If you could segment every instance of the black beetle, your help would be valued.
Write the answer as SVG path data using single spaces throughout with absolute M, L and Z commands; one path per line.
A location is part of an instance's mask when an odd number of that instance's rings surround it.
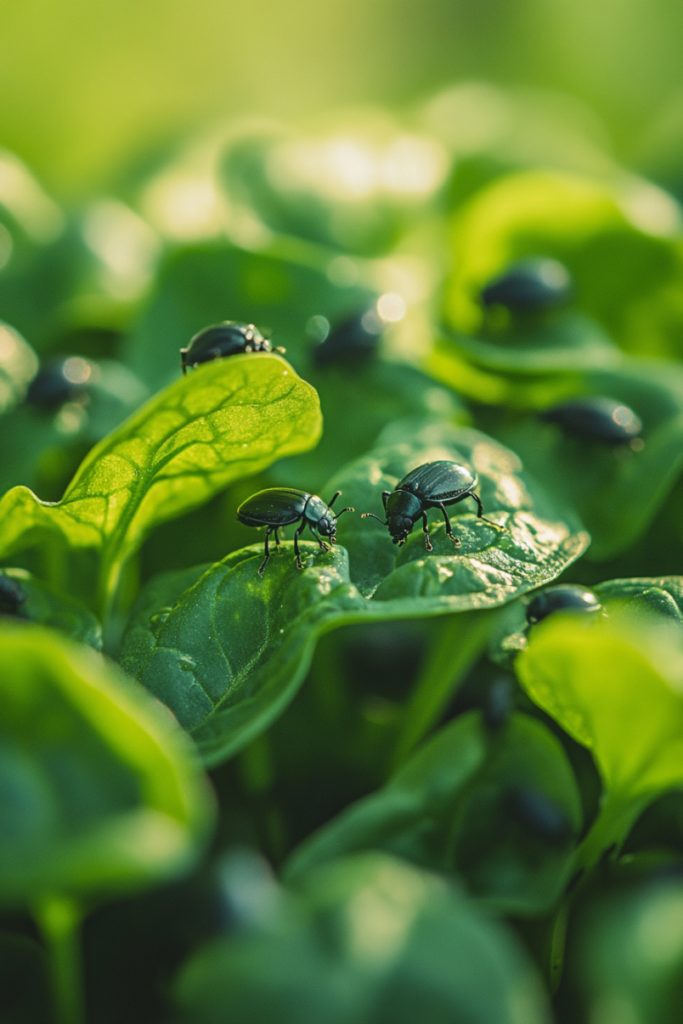
M 486 695 L 482 713 L 484 723 L 489 731 L 496 732 L 506 725 L 514 709 L 515 694 L 513 681 L 508 676 L 499 676 L 493 680 Z
M 183 375 L 189 367 L 194 367 L 204 362 L 215 360 L 232 355 L 253 352 L 269 352 L 273 351 L 270 341 L 262 335 L 255 325 L 226 320 L 218 324 L 207 327 L 192 337 L 187 347 L 180 350 Z M 284 353 L 285 349 L 278 346 L 275 351 Z
M 331 550 L 320 537 L 319 533 L 328 538 L 331 544 L 335 543 L 337 529 L 336 521 L 346 511 L 356 511 L 352 508 L 343 509 L 336 515 L 330 510 L 342 491 L 337 491 L 327 506 L 319 496 L 293 488 L 270 488 L 256 493 L 241 504 L 237 510 L 237 519 L 245 525 L 253 527 L 267 526 L 265 540 L 265 558 L 257 572 L 262 575 L 270 558 L 269 537 L 273 533 L 276 545 L 280 544 L 277 529 L 301 521 L 301 526 L 294 532 L 294 546 L 297 568 L 303 568 L 298 545 L 298 538 L 307 525 L 323 551 Z
M 611 398 L 602 396 L 580 396 L 548 409 L 539 414 L 539 418 L 546 422 L 557 424 L 563 431 L 587 440 L 594 440 L 613 445 L 629 443 L 638 438 L 643 428 L 642 422 L 632 409 L 620 402 Z
M 384 325 L 376 311 L 376 306 L 372 306 L 369 310 L 364 310 L 344 320 L 332 328 L 328 336 L 314 349 L 314 360 L 320 367 L 337 363 L 346 364 L 364 361 L 376 353 Z
M 428 530 L 427 509 L 439 508 L 444 516 L 447 536 L 457 545 L 461 544 L 459 539 L 453 536 L 450 522 L 445 506 L 454 505 L 469 497 L 476 501 L 478 508 L 477 516 L 496 529 L 502 528 L 483 517 L 483 504 L 473 490 L 478 482 L 477 476 L 464 466 L 448 461 L 437 461 L 424 464 L 410 471 L 396 486 L 394 490 L 382 492 L 382 500 L 387 518 L 385 522 L 372 513 L 363 513 L 362 518 L 371 517 L 388 526 L 394 544 L 403 545 L 418 519 L 422 516 L 426 550 L 433 550 Z
M 539 839 L 551 845 L 562 844 L 569 839 L 573 831 L 571 821 L 563 809 L 543 792 L 528 786 L 509 787 L 502 796 L 503 806 L 510 816 L 518 821 L 520 825 Z
M 21 606 L 27 601 L 27 596 L 18 581 L 3 572 L 0 575 L 0 614 L 15 616 L 21 616 Z
M 571 292 L 571 277 L 565 266 L 554 259 L 546 258 L 534 258 L 520 261 L 510 266 L 504 273 L 490 281 L 481 291 L 480 295 L 482 304 L 487 308 L 496 305 L 504 306 L 512 311 L 529 313 L 553 308 L 566 302 Z
M 546 589 L 538 593 L 531 599 L 526 608 L 526 614 L 527 622 L 531 625 L 537 624 L 551 614 L 560 611 L 567 611 L 575 613 L 595 613 L 602 610 L 602 606 L 596 595 L 586 588 L 577 585 L 561 584 Z
M 26 399 L 30 404 L 47 409 L 53 409 L 68 401 L 73 401 L 85 394 L 87 387 L 92 381 L 94 366 L 91 362 L 78 356 L 52 360 L 42 365 L 27 389 Z

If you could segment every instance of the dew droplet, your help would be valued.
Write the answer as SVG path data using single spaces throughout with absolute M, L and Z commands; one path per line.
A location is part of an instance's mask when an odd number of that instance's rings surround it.
M 180 656 L 179 659 L 180 668 L 185 671 L 193 671 L 196 667 L 196 663 L 194 659 L 189 656 Z
M 169 617 L 172 610 L 170 607 L 162 608 L 162 609 L 150 619 L 150 624 L 152 631 L 156 634 L 163 626 Z

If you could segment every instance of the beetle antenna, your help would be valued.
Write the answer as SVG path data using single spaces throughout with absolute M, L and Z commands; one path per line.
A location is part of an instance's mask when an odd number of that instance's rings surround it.
M 338 520 L 341 515 L 346 512 L 355 512 L 355 508 L 351 507 L 347 507 L 347 508 L 342 509 L 338 514 L 334 516 L 335 520 Z
M 328 507 L 332 507 L 337 498 L 342 494 L 342 490 L 337 490 L 328 504 Z
M 360 518 L 366 518 L 370 517 L 374 518 L 378 521 L 384 526 L 388 525 L 388 521 L 384 521 L 372 513 L 363 513 Z

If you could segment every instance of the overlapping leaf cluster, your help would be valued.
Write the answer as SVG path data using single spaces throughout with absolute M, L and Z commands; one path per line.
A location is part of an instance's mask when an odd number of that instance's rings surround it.
M 69 220 L 39 191 L 32 235 L 0 189 L 0 219 L 16 247 L 0 284 L 0 438 L 9 451 L 0 469 L 0 949 L 9 969 L 0 974 L 0 1014 L 17 1023 L 84 1020 L 77 931 L 85 915 L 87 1019 L 163 1021 L 376 1024 L 474 1020 L 495 1024 L 610 1018 L 668 1021 L 681 984 L 680 891 L 656 870 L 683 864 L 683 591 L 680 504 L 683 450 L 683 230 L 674 198 L 604 162 L 582 177 L 570 161 L 542 172 L 499 150 L 461 153 L 432 119 L 432 135 L 408 135 L 400 124 L 356 141 L 376 168 L 374 194 L 342 194 L 304 172 L 335 140 L 283 130 L 238 131 L 202 175 L 220 201 L 218 221 L 181 238 L 168 211 L 144 221 L 145 201 L 183 162 L 141 182 L 139 211 L 112 199 Z M 261 577 L 262 540 L 234 517 L 239 502 L 263 487 L 294 486 L 349 504 L 331 551 L 303 539 L 301 571 L 285 538 Z M 431 551 L 418 526 L 400 548 L 372 514 L 408 471 L 437 459 L 455 462 L 474 473 L 486 520 L 468 499 L 449 508 L 459 545 L 452 544 L 439 511 L 430 512 Z M 568 269 L 573 288 L 564 306 L 522 310 L 483 302 L 481 290 L 518 260 L 557 259 Z M 605 396 L 630 408 L 643 426 L 636 444 L 615 445 L 561 428 L 543 414 L 568 398 Z M 255 323 L 286 353 L 243 353 L 180 373 L 179 351 L 196 331 L 225 318 Z M 95 216 L 136 252 L 137 277 L 111 282 L 88 241 Z M 538 592 L 560 581 L 591 589 L 591 614 L 531 615 Z M 392 192 L 386 170 L 399 142 L 431 169 L 427 186 Z M 35 384 L 54 359 L 67 369 L 54 398 Z M 140 996 L 125 964 L 144 964 Z M 623 972 L 640 955 L 643 971 Z

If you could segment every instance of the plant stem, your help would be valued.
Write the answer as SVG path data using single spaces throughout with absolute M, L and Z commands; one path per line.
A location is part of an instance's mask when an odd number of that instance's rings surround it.
M 607 791 L 598 815 L 589 831 L 576 851 L 574 866 L 576 872 L 581 872 L 585 875 L 600 862 L 606 851 L 613 847 L 618 850 L 643 809 L 647 805 L 649 798 L 645 797 L 637 800 L 622 797 L 619 793 Z
M 448 617 L 442 627 L 435 643 L 425 658 L 418 678 L 404 712 L 403 725 L 398 738 L 392 762 L 392 771 L 401 765 L 414 747 L 440 718 L 464 676 L 479 655 L 486 641 L 492 622 L 491 611 L 477 611 L 456 613 Z
M 47 947 L 53 1003 L 57 1024 L 85 1024 L 85 1014 L 82 979 L 80 939 L 81 908 L 77 902 L 67 897 L 52 895 L 43 898 L 35 909 L 34 915 L 43 935 Z

